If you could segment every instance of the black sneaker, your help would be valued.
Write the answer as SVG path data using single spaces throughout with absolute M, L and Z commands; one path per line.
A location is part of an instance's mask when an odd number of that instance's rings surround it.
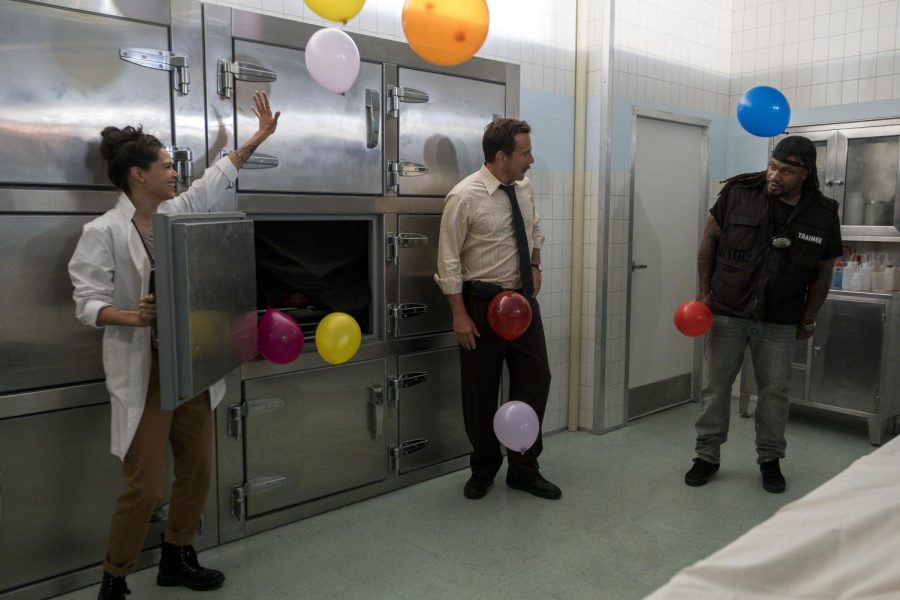
M 483 498 L 487 493 L 488 489 L 493 483 L 493 479 L 489 479 L 472 475 L 465 485 L 464 490 L 464 496 L 469 499 L 475 500 Z
M 771 493 L 781 493 L 785 491 L 786 487 L 786 481 L 780 470 L 779 459 L 775 459 L 770 461 L 764 462 L 759 465 L 762 476 L 762 484 L 764 489 Z
M 685 484 L 695 487 L 705 485 L 719 469 L 719 464 L 706 461 L 700 458 L 694 458 L 692 467 L 685 475 Z

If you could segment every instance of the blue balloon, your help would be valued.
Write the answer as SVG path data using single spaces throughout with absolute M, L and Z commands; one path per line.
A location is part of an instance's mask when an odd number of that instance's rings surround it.
M 758 86 L 748 89 L 740 98 L 737 105 L 737 117 L 742 127 L 752 135 L 763 137 L 771 137 L 784 132 L 790 120 L 790 106 L 784 94 L 777 89 L 769 86 Z

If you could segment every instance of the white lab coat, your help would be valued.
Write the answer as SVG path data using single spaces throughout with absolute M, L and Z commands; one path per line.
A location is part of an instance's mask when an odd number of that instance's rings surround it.
M 69 273 L 73 284 L 77 318 L 88 326 L 97 327 L 97 317 L 101 309 L 111 305 L 124 310 L 137 310 L 140 297 L 148 293 L 151 265 L 144 246 L 132 222 L 135 208 L 124 192 L 119 198 L 116 206 L 84 226 L 81 238 L 69 263 Z M 106 326 L 103 337 L 103 360 L 107 388 L 111 397 L 111 452 L 123 460 L 134 437 L 144 409 L 151 365 L 151 329 L 146 327 Z M 213 212 L 235 210 L 237 203 L 233 185 L 238 175 L 237 170 L 226 156 L 205 171 L 202 178 L 194 182 L 188 190 L 158 207 L 158 212 Z M 224 380 L 210 387 L 211 408 L 215 408 L 225 394 Z

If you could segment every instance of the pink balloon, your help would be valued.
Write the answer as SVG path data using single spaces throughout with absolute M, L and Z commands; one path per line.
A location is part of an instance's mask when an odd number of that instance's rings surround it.
M 264 315 L 257 327 L 259 352 L 270 362 L 278 364 L 287 364 L 296 359 L 302 351 L 304 344 L 304 337 L 300 326 L 291 318 L 279 310 L 269 308 Z
M 335 93 L 342 94 L 351 88 L 358 75 L 360 67 L 360 57 L 358 49 L 350 36 L 340 30 L 332 28 L 324 28 L 315 32 L 310 38 L 305 49 L 305 58 L 307 69 L 314 80 L 325 89 Z
M 535 442 L 540 430 L 539 418 L 531 406 L 521 401 L 510 401 L 501 405 L 496 412 L 493 421 L 494 431 L 501 443 L 510 450 L 523 453 L 529 449 Z

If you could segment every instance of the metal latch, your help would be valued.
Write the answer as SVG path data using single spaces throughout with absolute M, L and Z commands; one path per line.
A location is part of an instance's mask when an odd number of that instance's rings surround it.
M 413 303 L 408 303 L 404 304 L 388 304 L 388 312 L 389 328 L 394 338 L 400 336 L 400 320 L 413 317 L 420 316 L 429 312 L 429 307 L 427 304 Z
M 366 147 L 370 149 L 377 147 L 380 135 L 380 122 L 381 118 L 380 107 L 380 94 L 378 90 L 372 89 L 366 89 L 366 101 L 365 105 L 366 113 L 367 133 L 366 138 Z
M 228 435 L 238 441 L 242 441 L 244 418 L 267 414 L 278 410 L 284 406 L 284 399 L 277 397 L 264 398 L 248 400 L 241 404 L 229 406 L 228 413 L 227 429 Z
M 261 169 L 274 168 L 279 165 L 279 161 L 278 157 L 261 153 L 253 153 L 245 161 L 241 168 L 252 169 Z M 221 149 L 221 157 L 226 157 L 233 151 L 226 148 Z M 228 185 L 229 189 L 234 185 Z
M 262 493 L 268 492 L 283 486 L 287 478 L 284 476 L 271 476 L 256 478 L 251 480 L 242 485 L 238 484 L 232 486 L 231 491 L 232 502 L 231 509 L 231 516 L 240 522 L 246 520 L 247 500 L 248 497 Z
M 399 194 L 400 177 L 408 177 L 423 176 L 429 174 L 429 167 L 420 163 L 408 161 L 388 161 L 388 189 Z
M 147 48 L 120 48 L 119 53 L 120 59 L 137 65 L 160 70 L 171 71 L 173 75 L 173 89 L 180 95 L 188 95 L 190 88 L 190 73 L 188 56 L 163 50 Z
M 165 149 L 169 154 L 173 162 L 175 168 L 178 173 L 178 182 L 183 185 L 190 185 L 192 177 L 192 149 L 189 147 L 182 147 L 170 145 L 166 145 Z
M 418 438 L 403 442 L 398 446 L 391 447 L 390 454 L 392 465 L 392 473 L 400 474 L 400 461 L 401 457 L 417 452 L 426 448 L 431 442 L 427 439 Z
M 227 99 L 232 97 L 234 89 L 234 84 L 235 80 L 257 82 L 271 82 L 276 81 L 277 76 L 275 71 L 258 65 L 238 61 L 232 62 L 225 59 L 219 59 L 218 64 L 217 82 L 218 94 L 222 97 Z
M 384 421 L 384 395 L 382 385 L 369 385 L 369 406 L 372 410 L 370 426 L 370 436 L 372 440 L 381 439 L 383 435 Z
M 399 249 L 404 248 L 423 247 L 428 245 L 428 236 L 420 234 L 410 233 L 402 233 L 396 234 L 390 231 L 386 237 L 386 262 L 393 262 L 396 266 L 399 262 Z
M 170 505 L 169 503 L 164 503 L 155 509 L 151 515 L 149 521 L 151 523 L 160 522 L 168 520 L 169 511 Z
M 394 118 L 399 118 L 399 110 L 401 102 L 414 103 L 427 103 L 430 99 L 428 93 L 417 89 L 390 85 L 388 88 L 388 100 L 387 113 Z
M 406 388 L 411 387 L 426 382 L 429 378 L 429 372 L 413 372 L 404 374 L 398 377 L 390 379 L 391 392 L 390 397 L 390 401 L 391 405 L 395 406 L 399 404 L 400 396 L 400 390 Z

